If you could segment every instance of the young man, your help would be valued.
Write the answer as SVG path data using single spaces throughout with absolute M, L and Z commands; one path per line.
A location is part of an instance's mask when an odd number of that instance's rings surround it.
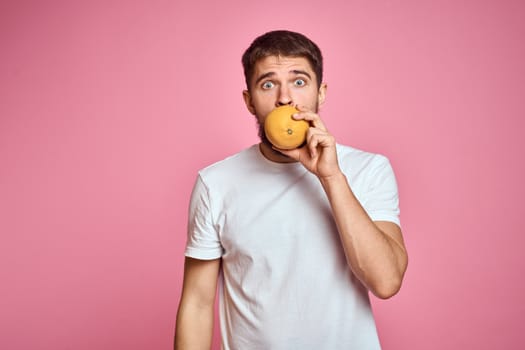
M 175 349 L 210 349 L 212 336 L 214 303 L 217 285 L 220 279 L 220 325 L 223 349 L 380 349 L 379 343 L 368 296 L 368 290 L 380 298 L 389 298 L 399 291 L 407 264 L 407 256 L 399 224 L 398 194 L 395 178 L 388 160 L 384 157 L 337 144 L 318 114 L 318 108 L 324 101 L 327 87 L 322 80 L 322 56 L 317 46 L 302 34 L 286 31 L 272 31 L 257 38 L 245 52 L 242 59 L 247 87 L 243 94 L 247 109 L 258 119 L 260 143 L 200 171 L 191 196 L 183 290 L 177 318 Z M 265 137 L 263 125 L 267 114 L 279 105 L 296 105 L 300 112 L 295 115 L 295 119 L 304 119 L 310 124 L 305 145 L 293 150 L 277 150 Z

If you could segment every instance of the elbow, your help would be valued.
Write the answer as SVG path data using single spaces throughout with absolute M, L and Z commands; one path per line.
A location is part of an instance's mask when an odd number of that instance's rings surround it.
M 386 300 L 392 297 L 398 293 L 401 287 L 402 282 L 400 278 L 398 279 L 393 279 L 389 281 L 384 281 L 383 283 L 379 283 L 371 288 L 370 287 L 370 291 L 378 298 Z
M 401 288 L 405 272 L 407 267 L 405 262 L 401 271 L 394 272 L 389 276 L 385 276 L 378 280 L 374 284 L 369 287 L 370 291 L 377 297 L 381 299 L 388 299 L 392 297 L 398 293 Z

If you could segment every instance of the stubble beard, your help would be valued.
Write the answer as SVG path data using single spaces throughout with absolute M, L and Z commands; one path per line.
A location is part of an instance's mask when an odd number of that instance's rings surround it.
M 256 121 L 258 129 L 258 135 L 261 142 L 262 143 L 268 146 L 271 150 L 273 146 L 267 137 L 264 129 L 264 125 L 256 119 Z

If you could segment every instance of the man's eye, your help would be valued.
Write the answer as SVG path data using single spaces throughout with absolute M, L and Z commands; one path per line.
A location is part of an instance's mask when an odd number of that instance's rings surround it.
M 269 89 L 273 87 L 275 85 L 272 82 L 268 81 L 266 82 L 264 82 L 262 86 L 263 89 Z
M 297 86 L 302 86 L 306 85 L 306 81 L 302 79 L 298 79 L 294 81 L 294 84 Z

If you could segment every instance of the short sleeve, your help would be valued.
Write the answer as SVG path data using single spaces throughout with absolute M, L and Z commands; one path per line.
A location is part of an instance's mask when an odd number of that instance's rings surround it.
M 217 231 L 213 222 L 213 215 L 210 200 L 209 190 L 204 183 L 200 175 L 198 176 L 191 195 L 188 220 L 187 233 L 187 243 L 185 252 L 185 256 L 198 259 L 209 260 L 220 258 L 223 251 Z
M 393 170 L 389 161 L 386 157 L 380 155 L 376 155 L 374 161 L 374 165 L 371 171 L 369 184 L 366 195 L 366 199 L 363 205 L 368 214 L 373 221 L 389 221 L 400 225 L 399 213 L 400 215 L 398 189 L 396 179 Z

